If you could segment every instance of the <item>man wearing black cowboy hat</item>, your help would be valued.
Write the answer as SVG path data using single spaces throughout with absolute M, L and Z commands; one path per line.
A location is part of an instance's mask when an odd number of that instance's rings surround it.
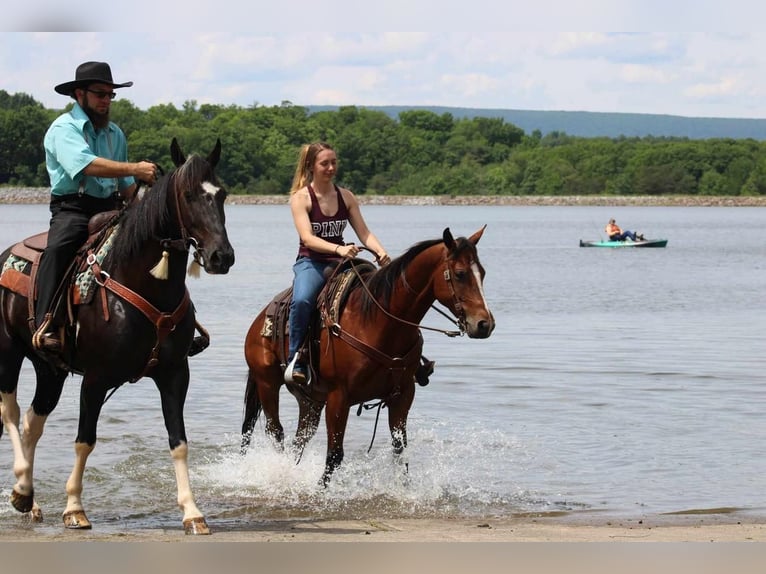
M 38 295 L 35 309 L 37 330 L 33 336 L 33 345 L 38 349 L 57 351 L 61 349 L 62 341 L 56 324 L 60 319 L 55 309 L 51 309 L 63 277 L 77 250 L 88 238 L 88 220 L 95 214 L 117 208 L 119 196 L 129 200 L 136 191 L 135 178 L 148 183 L 154 183 L 156 176 L 155 165 L 145 161 L 136 163 L 128 162 L 127 141 L 123 132 L 109 117 L 111 101 L 116 97 L 115 89 L 133 86 L 133 82 L 114 83 L 109 64 L 102 62 L 86 62 L 77 67 L 74 80 L 54 86 L 57 93 L 70 96 L 75 102 L 71 110 L 62 114 L 51 124 L 44 138 L 46 165 L 51 180 L 50 223 L 47 246 L 41 258 L 37 274 Z

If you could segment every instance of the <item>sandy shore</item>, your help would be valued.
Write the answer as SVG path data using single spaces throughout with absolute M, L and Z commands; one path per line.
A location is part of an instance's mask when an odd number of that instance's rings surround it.
M 96 523 L 91 531 L 69 531 L 64 529 L 57 516 L 49 516 L 44 524 L 32 524 L 6 517 L 0 530 L 0 543 L 13 541 L 36 542 L 172 542 L 195 540 L 211 542 L 340 542 L 363 543 L 396 542 L 633 542 L 766 542 L 766 520 L 762 517 L 737 517 L 731 514 L 695 514 L 686 515 L 659 515 L 650 517 L 625 519 L 607 518 L 538 517 L 532 516 L 479 519 L 434 519 L 328 520 L 322 519 L 272 520 L 233 525 L 229 524 L 216 525 L 215 520 L 209 520 L 212 536 L 185 536 L 179 522 L 178 529 L 153 529 L 131 530 L 129 520 L 116 529 L 112 526 L 100 527 Z
M 624 521 L 592 520 L 572 523 L 565 519 L 524 517 L 481 520 L 459 519 L 330 520 L 266 521 L 219 529 L 211 520 L 212 536 L 187 536 L 179 529 L 130 531 L 127 523 L 120 532 L 105 532 L 95 525 L 93 531 L 65 531 L 60 524 L 15 526 L 6 517 L 0 530 L 0 554 L 4 570 L 43 572 L 74 568 L 87 571 L 106 571 L 110 574 L 144 572 L 223 573 L 227 574 L 269 572 L 335 574 L 363 571 L 367 574 L 402 574 L 432 572 L 440 574 L 608 574 L 711 573 L 761 574 L 766 563 L 766 522 L 739 522 L 730 516 L 707 515 L 644 518 Z
M 489 205 L 538 206 L 708 206 L 733 207 L 766 207 L 766 196 L 741 197 L 717 196 L 482 196 L 412 196 L 358 195 L 359 202 L 364 205 Z M 49 203 L 49 188 L 18 188 L 5 186 L 0 188 L 0 204 L 28 204 Z M 285 195 L 229 195 L 227 203 L 233 205 L 273 205 L 286 204 L 289 196 Z

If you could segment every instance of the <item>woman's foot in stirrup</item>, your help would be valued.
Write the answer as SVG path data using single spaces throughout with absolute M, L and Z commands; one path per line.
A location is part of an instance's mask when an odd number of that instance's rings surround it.
M 288 365 L 284 374 L 284 381 L 288 383 L 295 383 L 301 385 L 307 385 L 310 381 L 310 375 L 307 366 L 300 362 L 299 363 L 300 351 L 295 353 L 293 358 Z
M 306 366 L 301 363 L 296 363 L 293 370 L 292 378 L 294 383 L 301 385 L 307 385 L 310 380 Z

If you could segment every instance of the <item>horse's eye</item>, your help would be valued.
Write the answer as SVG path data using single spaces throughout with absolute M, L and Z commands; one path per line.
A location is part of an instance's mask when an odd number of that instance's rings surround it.
M 466 279 L 467 273 L 465 270 L 461 269 L 456 269 L 455 272 L 455 276 L 458 281 L 462 281 Z

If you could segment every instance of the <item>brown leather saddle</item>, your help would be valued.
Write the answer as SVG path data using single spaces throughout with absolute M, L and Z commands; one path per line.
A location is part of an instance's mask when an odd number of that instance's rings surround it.
M 11 256 L 28 264 L 7 267 L 0 276 L 0 285 L 27 298 L 29 311 L 28 322 L 33 334 L 36 329 L 35 323 L 37 292 L 37 272 L 41 256 L 47 245 L 48 231 L 25 238 L 20 242 L 13 245 L 10 250 Z M 68 320 L 72 321 L 72 306 L 85 302 L 81 298 L 78 290 L 74 288 L 74 277 L 87 267 L 87 259 L 89 251 L 99 248 L 108 237 L 112 224 L 117 218 L 120 212 L 116 210 L 99 213 L 90 219 L 88 227 L 88 239 L 79 250 L 68 272 L 64 275 L 61 285 L 57 291 L 62 298 L 67 293 Z M 58 301 L 52 306 L 56 308 Z M 67 288 L 63 288 L 66 283 Z
M 364 259 L 355 259 L 342 262 L 317 296 L 317 306 L 310 323 L 306 342 L 303 351 L 308 353 L 311 368 L 317 371 L 319 354 L 315 348 L 319 338 L 319 333 L 325 322 L 320 320 L 323 314 L 333 318 L 336 322 L 350 293 L 359 284 L 359 280 L 375 270 L 375 265 Z M 271 338 L 283 369 L 287 363 L 287 348 L 289 308 L 292 296 L 292 286 L 275 295 L 266 308 L 266 315 L 260 336 Z

